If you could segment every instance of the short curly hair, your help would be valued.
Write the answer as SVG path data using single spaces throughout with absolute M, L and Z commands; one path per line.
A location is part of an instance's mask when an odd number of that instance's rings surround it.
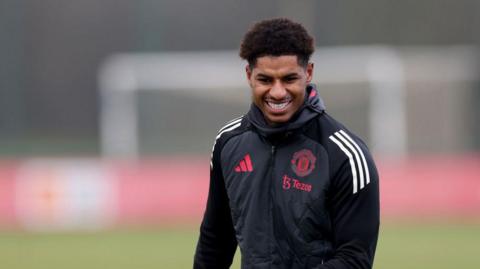
M 310 57 L 314 51 L 314 39 L 301 24 L 292 21 L 286 18 L 275 18 L 260 21 L 254 24 L 245 34 L 241 43 L 239 55 L 242 59 L 247 60 L 251 68 L 255 66 L 257 58 L 264 56 L 296 55 L 298 60 L 299 64 L 305 67 L 308 64 Z

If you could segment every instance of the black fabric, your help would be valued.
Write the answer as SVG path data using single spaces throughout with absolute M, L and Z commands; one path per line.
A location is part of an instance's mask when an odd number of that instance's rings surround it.
M 309 86 L 305 103 L 288 123 L 273 127 L 267 125 L 260 111 L 254 105 L 244 118 L 230 123 L 219 133 L 213 149 L 209 196 L 194 260 L 194 268 L 230 268 L 237 244 L 242 252 L 242 269 L 272 268 L 287 269 L 313 268 L 324 269 L 365 269 L 372 268 L 379 228 L 379 199 L 378 174 L 372 157 L 363 141 L 326 113 L 318 93 L 313 86 Z

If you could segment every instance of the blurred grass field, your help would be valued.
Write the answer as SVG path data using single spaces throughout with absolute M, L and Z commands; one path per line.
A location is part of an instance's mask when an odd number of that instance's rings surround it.
M 52 233 L 0 232 L 0 268 L 17 269 L 47 269 L 113 268 L 117 269 L 138 268 L 146 269 L 151 268 L 191 268 L 193 255 L 198 234 L 198 228 L 186 227 L 182 226 L 156 229 L 121 229 L 98 232 Z M 402 269 L 408 269 L 479 268 L 480 264 L 479 246 L 480 242 L 480 222 L 460 223 L 424 223 L 418 224 L 408 223 L 396 224 L 392 222 L 382 225 L 375 263 L 375 268 Z M 240 268 L 238 254 L 232 268 Z

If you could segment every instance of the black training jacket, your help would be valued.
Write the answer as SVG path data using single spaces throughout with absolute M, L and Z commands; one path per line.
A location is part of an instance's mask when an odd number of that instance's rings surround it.
M 255 269 L 271 268 L 294 269 L 298 268 L 361 269 L 372 268 L 379 228 L 379 195 L 378 174 L 373 160 L 365 144 L 355 135 L 325 112 L 324 106 L 314 85 L 307 87 L 305 103 L 288 123 L 274 127 L 266 125 L 262 112 L 253 104 L 247 114 L 226 124 L 217 135 L 212 154 L 209 196 L 194 260 L 194 269 L 229 268 L 238 243 L 242 256 L 242 268 Z

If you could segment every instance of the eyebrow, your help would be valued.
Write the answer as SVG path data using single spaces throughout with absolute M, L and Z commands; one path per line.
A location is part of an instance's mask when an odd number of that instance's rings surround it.
M 259 78 L 257 77 L 271 78 L 272 76 L 266 74 L 260 73 L 255 76 L 256 77 Z M 281 77 L 283 78 L 295 76 L 298 76 L 298 73 L 292 72 L 294 73 L 289 73 Z

